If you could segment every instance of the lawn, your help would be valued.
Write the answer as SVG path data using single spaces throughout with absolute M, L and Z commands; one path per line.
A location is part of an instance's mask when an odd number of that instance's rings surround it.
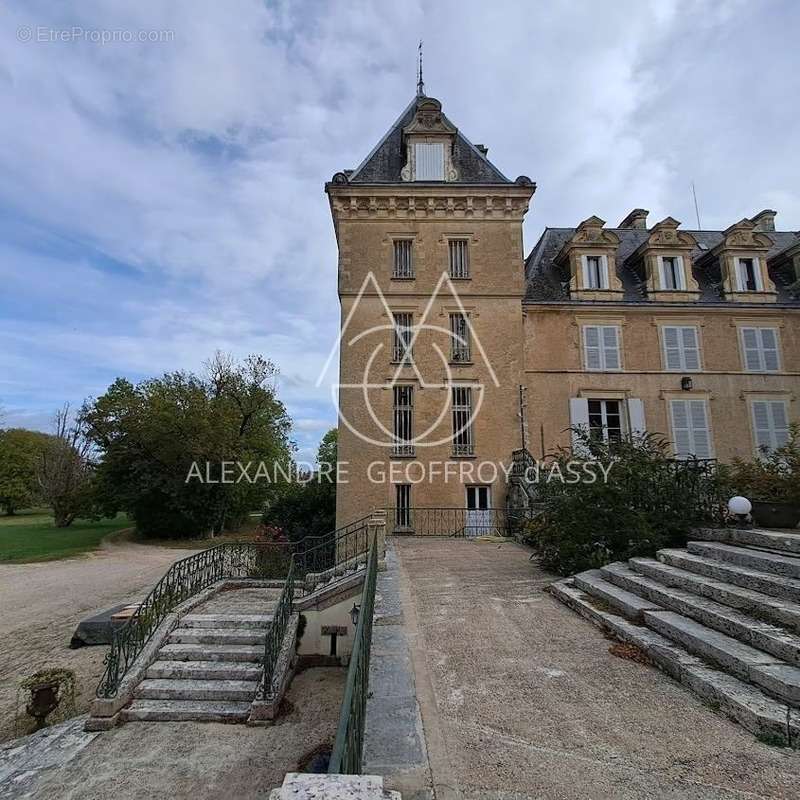
M 89 551 L 98 547 L 102 539 L 112 533 L 131 527 L 132 523 L 123 513 L 114 518 L 96 521 L 76 520 L 67 528 L 54 528 L 52 515 L 45 509 L 31 509 L 10 517 L 0 515 L 0 563 L 40 561 L 64 558 Z

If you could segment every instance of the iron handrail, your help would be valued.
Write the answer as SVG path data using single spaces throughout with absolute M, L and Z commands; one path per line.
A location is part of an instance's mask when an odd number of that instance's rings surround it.
M 510 513 L 503 509 L 470 509 L 462 507 L 388 507 L 387 512 L 387 525 L 390 532 L 403 535 L 454 537 L 475 536 L 491 534 L 498 535 L 506 535 L 510 527 Z
M 262 700 L 275 700 L 275 695 L 273 688 L 275 670 L 283 644 L 284 637 L 293 609 L 295 583 L 294 576 L 295 563 L 292 555 L 282 592 L 273 612 L 272 618 L 265 639 L 262 678 Z
M 374 605 L 377 576 L 378 554 L 377 536 L 373 536 L 369 551 L 359 613 L 337 730 L 328 770 L 328 774 L 360 774 L 362 761 L 368 687 Z

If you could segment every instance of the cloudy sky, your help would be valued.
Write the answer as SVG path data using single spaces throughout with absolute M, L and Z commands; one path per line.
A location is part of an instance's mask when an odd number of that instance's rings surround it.
M 800 4 L 792 0 L 732 2 L 485 2 L 259 2 L 255 0 L 162 2 L 2 0 L 0 14 L 0 397 L 7 423 L 47 429 L 55 407 L 101 393 L 117 375 L 136 379 L 174 369 L 196 369 L 216 350 L 264 353 L 281 368 L 280 394 L 293 416 L 300 455 L 307 458 L 335 417 L 328 386 L 314 386 L 337 330 L 336 247 L 323 184 L 336 171 L 357 166 L 413 96 L 417 40 L 425 39 L 425 87 L 468 138 L 489 145 L 489 157 L 510 177 L 525 173 L 539 184 L 526 225 L 526 252 L 546 226 L 571 225 L 594 213 L 615 224 L 634 206 L 649 208 L 655 221 L 669 214 L 695 228 L 690 183 L 696 183 L 703 228 L 722 228 L 767 206 L 777 210 L 779 228 L 800 230 L 800 59 L 797 46 Z M 103 30 L 156 38 L 155 42 L 97 42 Z

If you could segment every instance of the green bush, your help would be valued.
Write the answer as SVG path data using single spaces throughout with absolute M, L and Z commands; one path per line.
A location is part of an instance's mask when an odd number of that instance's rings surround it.
M 789 440 L 782 446 L 751 461 L 735 459 L 729 469 L 728 479 L 731 494 L 740 494 L 754 500 L 800 504 L 800 426 L 793 424 L 790 428 Z
M 536 487 L 542 511 L 527 524 L 526 540 L 537 548 L 543 568 L 564 575 L 638 556 L 653 556 L 659 548 L 683 545 L 690 529 L 720 516 L 722 500 L 718 476 L 708 463 L 694 461 L 678 462 L 670 458 L 668 442 L 650 433 L 604 443 L 579 429 L 575 433 L 580 459 L 564 448 L 551 456 L 540 471 Z M 590 471 L 598 477 L 593 482 L 588 479 Z M 564 481 L 552 478 L 559 474 L 565 477 Z M 577 474 L 580 479 L 569 482 Z

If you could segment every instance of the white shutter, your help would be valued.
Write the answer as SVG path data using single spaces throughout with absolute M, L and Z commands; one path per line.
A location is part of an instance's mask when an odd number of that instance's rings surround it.
M 678 280 L 677 285 L 680 290 L 686 290 L 686 278 L 684 266 L 684 261 L 682 256 L 677 256 L 676 259 L 677 272 L 677 276 Z
M 588 261 L 586 254 L 581 256 L 582 274 L 582 285 L 584 289 L 589 288 Z
M 740 258 L 736 258 L 736 270 L 737 287 L 738 291 L 746 291 L 747 283 L 747 274 L 746 267 Z
M 758 332 L 756 328 L 742 328 L 741 332 L 743 351 L 745 369 L 748 371 L 762 371 Z
M 777 333 L 776 329 L 770 328 L 760 328 L 761 347 L 763 359 L 763 369 L 767 371 L 778 371 L 779 367 L 778 350 Z
M 763 449 L 770 451 L 785 444 L 789 437 L 789 426 L 786 401 L 774 401 L 752 401 L 753 430 L 757 450 L 761 453 Z
M 630 398 L 627 402 L 631 434 L 636 435 L 642 435 L 646 433 L 646 429 L 644 408 L 644 404 L 642 400 L 637 398 Z
M 601 353 L 600 340 L 600 328 L 597 326 L 583 326 L 584 337 L 585 367 L 588 370 L 601 370 L 603 366 Z
M 416 172 L 415 179 L 419 181 L 439 181 L 444 180 L 444 147 L 442 143 L 417 143 L 415 147 L 415 163 Z
M 753 269 L 756 287 L 757 291 L 763 291 L 763 283 L 761 275 L 760 263 L 760 259 L 757 257 L 753 257 Z
M 664 343 L 665 367 L 668 370 L 678 370 L 682 369 L 680 332 L 678 327 L 666 326 L 662 330 L 662 334 Z
M 776 448 L 784 445 L 788 442 L 790 433 L 789 430 L 788 411 L 786 401 L 771 401 L 770 406 L 774 436 L 774 443 Z
M 580 428 L 586 432 L 589 430 L 589 421 L 588 400 L 585 398 L 569 398 L 570 428 Z M 577 455 L 583 455 L 584 448 L 581 447 L 577 437 L 574 431 L 572 433 L 572 440 L 573 452 Z
M 672 400 L 670 403 L 675 456 L 678 458 L 686 458 L 690 454 L 692 447 L 691 435 L 689 426 L 688 401 L 680 400 Z
M 772 447 L 772 436 L 769 403 L 766 401 L 754 401 L 752 404 L 753 426 L 756 449 L 760 453 L 763 447 L 769 451 Z
M 614 326 L 601 326 L 603 353 L 604 368 L 608 370 L 620 370 L 619 336 L 619 329 Z
M 711 458 L 711 449 L 710 434 L 707 417 L 706 404 L 704 400 L 689 400 L 690 408 L 690 416 L 691 430 L 693 441 L 693 455 L 700 459 L 704 459 Z
M 605 254 L 600 257 L 600 277 L 601 289 L 609 289 L 608 263 L 608 258 Z
M 696 327 L 687 326 L 681 328 L 682 345 L 683 353 L 683 367 L 688 371 L 695 371 L 700 369 L 700 364 L 698 338 Z

